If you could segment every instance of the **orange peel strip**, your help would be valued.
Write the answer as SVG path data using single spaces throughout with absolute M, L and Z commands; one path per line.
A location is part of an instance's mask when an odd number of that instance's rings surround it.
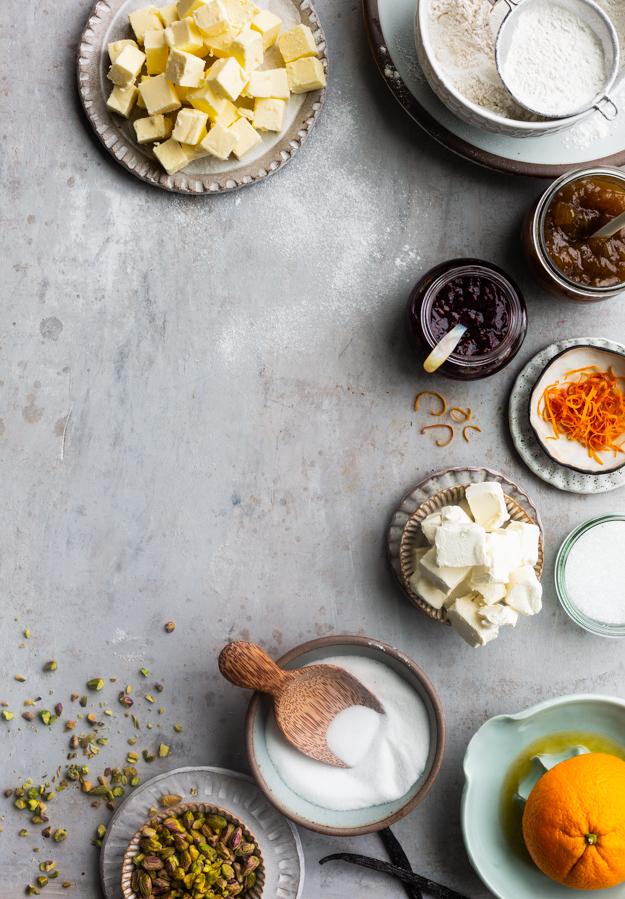
M 452 418 L 459 422 L 466 422 L 470 420 L 472 412 L 471 408 L 469 406 L 468 410 L 464 410 L 458 407 L 453 407 L 450 411 Z M 459 418 L 455 413 L 460 413 L 465 417 Z
M 437 392 L 427 390 L 429 391 L 424 391 L 417 396 L 415 403 L 415 411 L 418 411 L 418 404 L 421 397 L 428 394 L 438 397 L 441 401 L 443 405 L 442 411 L 437 413 L 438 412 L 431 411 L 430 414 L 435 416 L 439 416 L 445 414 L 446 410 L 446 402 L 443 396 Z
M 464 439 L 468 442 L 470 442 L 470 441 L 466 433 L 468 429 L 474 429 L 479 432 L 481 433 L 481 428 L 477 426 L 470 425 L 466 425 L 463 429 L 463 435 Z
M 440 447 L 446 446 L 451 443 L 454 437 L 455 433 L 453 426 L 446 424 L 435 424 L 437 425 L 426 426 L 423 428 L 421 433 L 424 434 L 428 429 L 437 428 L 441 427 L 450 429 L 451 433 L 449 440 L 442 444 L 438 439 L 435 444 Z

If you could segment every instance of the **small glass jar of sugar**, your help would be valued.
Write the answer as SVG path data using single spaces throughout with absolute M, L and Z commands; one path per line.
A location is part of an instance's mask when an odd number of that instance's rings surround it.
M 563 542 L 558 553 L 555 568 L 555 581 L 557 594 L 561 604 L 572 620 L 588 632 L 604 637 L 625 638 L 625 555 L 622 550 L 625 543 L 625 515 L 611 514 L 590 519 L 572 531 Z

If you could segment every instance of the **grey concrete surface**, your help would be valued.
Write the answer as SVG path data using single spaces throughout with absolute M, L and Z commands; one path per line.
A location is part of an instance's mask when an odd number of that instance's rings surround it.
M 544 184 L 495 175 L 456 158 L 427 137 L 394 103 L 371 60 L 358 3 L 318 0 L 333 64 L 327 104 L 316 131 L 297 158 L 273 179 L 224 197 L 178 198 L 135 181 L 103 152 L 80 114 L 74 81 L 74 49 L 90 7 L 89 0 L 32 1 L 20 10 L 0 4 L 1 364 L 0 698 L 16 716 L 0 723 L 0 788 L 14 787 L 20 778 L 49 779 L 66 761 L 68 736 L 58 720 L 51 728 L 21 720 L 24 699 L 42 696 L 38 708 L 64 703 L 63 719 L 83 711 L 69 700 L 95 675 L 107 680 L 83 712 L 107 702 L 109 742 L 91 764 L 92 774 L 121 762 L 134 729 L 116 700 L 118 688 L 131 683 L 141 725 L 135 749 L 170 744 L 169 758 L 139 765 L 143 779 L 177 765 L 208 764 L 248 771 L 242 742 L 246 695 L 223 681 L 215 668 L 218 650 L 233 637 L 254 640 L 275 656 L 316 635 L 354 633 L 379 638 L 405 651 L 428 673 L 443 702 L 448 724 L 448 748 L 438 782 L 421 806 L 395 828 L 416 869 L 476 899 L 489 895 L 469 866 L 458 827 L 463 753 L 472 733 L 491 715 L 516 711 L 546 697 L 586 690 L 623 696 L 623 644 L 590 636 L 575 627 L 559 607 L 553 587 L 553 563 L 560 541 L 575 524 L 596 513 L 623 510 L 623 492 L 583 497 L 560 493 L 530 474 L 515 453 L 506 426 L 507 397 L 515 375 L 537 350 L 556 339 L 584 335 L 625 337 L 625 314 L 619 299 L 583 308 L 549 299 L 530 282 L 519 254 L 519 221 Z M 385 531 L 390 514 L 406 489 L 429 473 L 462 463 L 489 465 L 520 481 L 540 507 L 546 530 L 545 610 L 479 652 L 410 605 L 394 586 L 385 561 Z M 464 386 L 420 373 L 403 337 L 402 314 L 412 283 L 432 264 L 465 253 L 491 259 L 517 278 L 526 294 L 531 325 L 522 352 L 503 374 Z M 98 898 L 98 851 L 89 844 L 95 827 L 111 814 L 71 789 L 49 803 L 51 824 L 67 827 L 68 840 L 50 847 L 25 815 L 0 795 L 2 897 L 21 897 L 41 858 L 54 857 L 62 875 L 45 893 Z M 347 866 L 318 868 L 320 856 L 341 849 L 385 855 L 377 837 L 337 840 L 302 832 L 307 862 L 305 898 L 402 897 L 400 885 Z M 430 385 L 442 390 L 450 403 L 471 406 L 482 433 L 439 450 L 413 410 L 415 394 Z M 165 685 L 153 707 L 144 699 L 156 680 Z M 41 672 L 48 659 L 58 660 L 55 674 Z

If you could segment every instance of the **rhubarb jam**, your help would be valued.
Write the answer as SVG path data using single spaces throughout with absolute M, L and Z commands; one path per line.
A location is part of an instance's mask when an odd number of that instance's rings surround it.
M 507 295 L 492 278 L 481 275 L 461 275 L 445 283 L 434 299 L 430 311 L 430 326 L 433 337 L 437 343 L 457 324 L 465 326 L 467 330 L 461 339 L 454 352 L 463 357 L 479 356 L 493 351 L 501 344 L 510 331 L 510 304 Z

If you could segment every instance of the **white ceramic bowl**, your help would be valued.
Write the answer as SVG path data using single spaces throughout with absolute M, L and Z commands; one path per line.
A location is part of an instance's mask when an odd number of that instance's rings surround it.
M 415 43 L 419 62 L 430 86 L 446 107 L 463 121 L 481 130 L 514 138 L 538 137 L 567 130 L 596 112 L 594 107 L 577 115 L 561 119 L 552 119 L 536 122 L 529 122 L 505 118 L 489 111 L 467 100 L 448 80 L 438 65 L 429 37 L 428 22 L 428 13 L 430 0 L 417 0 L 414 23 Z M 612 93 L 616 91 L 623 77 L 623 71 L 617 77 Z

